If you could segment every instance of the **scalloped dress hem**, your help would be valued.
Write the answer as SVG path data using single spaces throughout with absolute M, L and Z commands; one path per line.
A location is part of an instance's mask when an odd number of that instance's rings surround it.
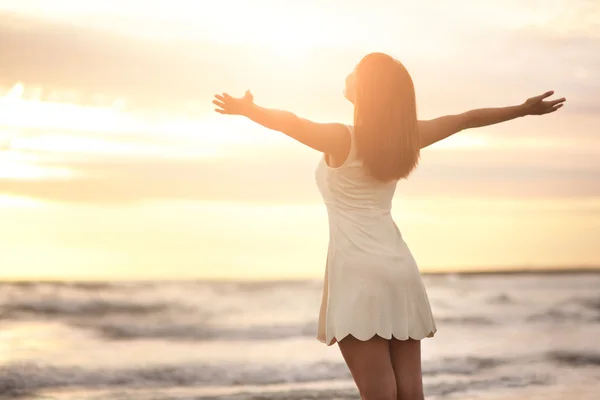
M 438 329 L 436 329 L 431 331 L 427 334 L 421 335 L 414 337 L 410 335 L 405 335 L 385 334 L 375 333 L 369 336 L 365 336 L 351 333 L 347 333 L 341 336 L 339 340 L 334 335 L 329 342 L 321 336 L 317 336 L 317 340 L 322 343 L 328 346 L 331 346 L 347 337 L 347 336 L 351 336 L 361 341 L 367 341 L 371 339 L 376 336 L 378 336 L 386 340 L 391 340 L 392 338 L 398 340 L 402 340 L 402 341 L 410 339 L 415 340 L 422 340 L 426 338 L 433 338 Z

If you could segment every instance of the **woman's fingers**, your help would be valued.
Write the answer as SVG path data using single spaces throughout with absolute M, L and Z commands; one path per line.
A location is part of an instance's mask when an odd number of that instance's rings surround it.
M 562 103 L 560 104 L 558 104 L 545 110 L 544 110 L 542 114 L 546 114 L 554 112 L 561 108 L 564 104 Z
M 539 100 L 542 100 L 551 96 L 555 93 L 554 92 L 553 90 L 550 90 L 539 96 L 538 95 Z
M 544 110 L 546 113 L 555 111 L 559 108 L 563 106 L 566 100 L 565 98 L 561 98 L 556 100 L 544 102 L 544 106 L 545 108 Z
M 230 114 L 227 110 L 226 104 L 225 104 L 223 96 L 217 95 L 214 97 L 218 99 L 211 102 L 215 105 L 219 107 L 214 110 L 218 113 L 223 114 Z
M 557 105 L 558 104 L 562 103 L 566 101 L 566 98 L 562 97 L 564 98 L 562 98 L 555 100 L 549 102 L 548 105 L 553 106 Z
M 217 100 L 213 100 L 213 104 L 224 109 L 226 108 L 225 103 L 221 101 Z
M 219 107 L 219 109 L 215 109 L 215 111 L 222 114 L 226 114 L 237 115 L 242 102 L 249 97 L 252 101 L 252 94 L 248 91 L 247 91 L 244 98 L 235 98 L 224 92 L 221 94 L 214 94 L 215 99 L 211 102 L 215 105 Z
M 553 95 L 554 93 L 554 91 L 548 91 L 544 93 L 537 96 L 535 96 L 527 100 L 529 101 L 526 101 L 530 104 L 536 104 L 541 102 L 545 99 Z

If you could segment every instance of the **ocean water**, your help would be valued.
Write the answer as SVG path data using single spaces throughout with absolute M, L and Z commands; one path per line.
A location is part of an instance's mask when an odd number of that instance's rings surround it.
M 322 281 L 248 282 L 164 281 L 160 282 L 41 282 L 0 284 L 0 398 L 43 399 L 130 399 L 134 400 L 233 399 L 359 399 L 337 346 L 326 347 L 315 339 Z M 465 275 L 424 275 L 439 332 L 422 344 L 426 399 L 552 398 L 600 399 L 600 273 Z

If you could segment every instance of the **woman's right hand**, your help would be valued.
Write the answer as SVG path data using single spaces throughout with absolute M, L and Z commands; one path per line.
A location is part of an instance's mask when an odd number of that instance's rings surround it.
M 226 93 L 224 93 L 221 95 L 215 95 L 215 99 L 212 103 L 219 107 L 215 111 L 221 114 L 232 115 L 242 115 L 247 116 L 253 105 L 253 96 L 248 89 L 243 97 L 237 98 L 233 97 Z
M 566 100 L 564 97 L 556 100 L 543 100 L 553 95 L 555 91 L 549 91 L 545 93 L 528 99 L 521 105 L 523 115 L 541 115 L 551 113 L 556 111 L 563 106 Z

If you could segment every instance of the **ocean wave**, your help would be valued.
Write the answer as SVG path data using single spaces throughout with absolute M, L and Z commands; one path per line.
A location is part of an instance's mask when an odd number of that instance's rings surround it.
M 200 341 L 213 340 L 275 340 L 302 337 L 315 337 L 317 333 L 317 323 L 315 319 L 286 323 L 231 325 L 219 324 L 219 318 L 204 310 L 186 308 L 178 304 L 130 302 L 126 300 L 82 298 L 57 298 L 53 297 L 45 300 L 41 298 L 29 301 L 19 301 L 6 304 L 0 308 L 0 319 L 19 318 L 50 318 L 76 328 L 91 331 L 108 340 L 125 340 L 148 339 Z M 477 326 L 488 326 L 496 323 L 490 319 L 482 316 L 447 316 L 436 319 L 442 324 Z
M 599 313 L 600 313 L 600 298 L 595 298 L 597 299 L 582 299 L 581 302 L 582 305 Z
M 0 289 L 19 288 L 33 290 L 43 288 L 67 288 L 78 289 L 86 291 L 98 291 L 109 290 L 122 287 L 124 282 L 96 281 L 15 281 L 13 282 L 0 282 Z M 140 283 L 136 282 L 137 287 Z
M 21 363 L 0 367 L 0 395 L 30 393 L 41 389 L 75 387 L 95 388 L 118 387 L 155 387 L 217 385 L 259 385 L 292 382 L 303 382 L 351 378 L 344 363 L 329 363 L 323 362 L 306 365 L 263 365 L 256 363 L 216 365 L 191 364 L 169 365 L 131 369 L 89 369 L 78 367 L 65 367 L 43 366 L 30 363 Z
M 79 396 L 68 396 L 73 399 L 102 400 L 106 399 L 117 400 L 185 400 L 245 400 L 249 399 L 272 400 L 354 400 L 360 397 L 352 382 L 336 381 L 319 384 L 264 385 L 248 387 L 243 386 L 230 388 L 224 391 L 216 391 L 212 393 L 202 393 L 202 389 L 192 388 L 184 391 L 180 388 L 133 390 L 122 389 L 118 390 L 103 390 L 96 393 L 87 390 Z M 528 387 L 547 384 L 550 379 L 530 374 L 506 375 L 488 379 L 468 379 L 457 382 L 426 382 L 424 386 L 425 397 L 445 398 L 453 395 L 491 391 Z M 39 396 L 40 399 L 52 399 L 55 397 L 45 396 Z
M 104 339 L 121 340 L 149 339 L 203 341 L 208 340 L 274 340 L 297 337 L 316 337 L 317 323 L 315 319 L 282 324 L 274 323 L 236 325 L 232 326 L 218 322 L 220 315 L 215 315 L 209 305 L 191 304 L 186 305 L 164 302 L 154 302 L 116 298 L 104 298 L 64 296 L 39 296 L 33 299 L 14 299 L 0 306 L 0 320 L 49 319 L 77 328 L 95 332 Z M 239 310 L 232 305 L 227 314 L 230 318 L 233 313 L 241 313 L 242 317 L 250 311 Z
M 312 319 L 303 322 L 284 324 L 272 324 L 227 326 L 211 325 L 209 321 L 199 322 L 178 322 L 171 320 L 165 320 L 157 318 L 148 319 L 140 318 L 132 319 L 124 318 L 120 320 L 114 319 L 107 321 L 90 319 L 83 321 L 75 321 L 69 324 L 75 327 L 95 332 L 105 339 L 114 340 L 126 340 L 149 339 L 199 341 L 214 340 L 275 340 L 304 337 L 317 337 L 317 321 Z M 439 323 L 478 326 L 486 326 L 495 324 L 491 320 L 480 317 L 460 317 L 454 318 L 438 318 Z
M 45 366 L 32 363 L 18 363 L 0 366 L 0 395 L 21 395 L 43 390 L 69 388 L 108 389 L 185 387 L 196 386 L 223 386 L 264 385 L 315 382 L 341 380 L 351 380 L 350 372 L 343 362 L 330 362 L 275 364 L 266 364 L 257 363 L 201 364 L 190 364 L 168 365 L 123 369 L 68 367 Z M 427 376 L 444 374 L 470 376 L 474 375 L 483 368 L 491 368 L 504 361 L 489 359 L 467 358 L 448 359 L 423 364 L 423 374 Z M 456 391 L 466 390 L 469 385 L 462 383 L 453 383 L 440 385 L 436 390 L 444 394 Z M 510 383 L 519 378 L 531 383 L 526 377 L 512 377 Z M 506 380 L 498 383 L 506 384 Z
M 527 387 L 535 385 L 545 385 L 551 381 L 548 377 L 537 374 L 520 374 L 516 375 L 504 375 L 488 379 L 477 379 L 458 382 L 442 382 L 430 385 L 425 385 L 424 391 L 430 396 L 447 396 L 459 393 L 482 391 L 489 391 L 490 389 L 505 388 Z
M 539 321 L 560 322 L 591 322 L 593 323 L 600 322 L 600 300 L 585 298 L 570 298 L 542 312 L 530 315 L 525 320 L 535 322 Z
M 223 282 L 215 283 L 217 282 L 196 281 L 197 284 L 202 285 L 208 285 L 215 287 L 228 288 L 238 293 L 252 293 L 259 292 L 261 293 L 270 290 L 280 290 L 289 291 L 287 290 L 311 289 L 322 287 L 322 281 L 314 280 L 269 280 L 267 281 L 245 281 Z
M 456 375 L 473 375 L 479 373 L 483 370 L 493 368 L 511 362 L 507 359 L 475 357 L 465 357 L 461 358 L 445 358 L 441 360 L 433 362 L 422 362 L 423 372 L 429 375 L 451 374 Z
M 479 326 L 488 325 L 492 325 L 496 323 L 488 318 L 480 316 L 456 316 L 454 317 L 437 317 L 436 320 L 440 323 L 446 324 L 469 325 L 481 325 Z
M 52 296 L 47 298 L 39 297 L 33 300 L 23 300 L 10 302 L 3 305 L 0 310 L 5 316 L 16 316 L 24 314 L 28 315 L 69 316 L 81 316 L 83 317 L 92 316 L 96 317 L 111 314 L 117 314 L 140 315 L 165 311 L 174 306 L 163 303 L 149 303 L 133 302 L 124 300 L 93 298 L 77 299 L 65 297 L 56 297 Z
M 59 285 L 70 288 L 77 289 L 85 291 L 106 291 L 119 288 L 123 286 L 115 282 L 88 282 L 75 281 L 71 282 L 60 282 Z
M 487 303 L 490 304 L 514 304 L 515 302 L 508 294 L 504 293 L 500 293 L 500 294 L 492 296 L 491 297 L 487 299 Z
M 548 354 L 548 358 L 557 363 L 570 366 L 600 366 L 600 354 L 596 353 L 583 353 L 563 351 L 558 351 L 556 352 L 552 352 Z
M 571 311 L 566 311 L 558 309 L 551 309 L 544 312 L 540 313 L 533 314 L 526 317 L 527 322 L 542 322 L 546 321 L 553 322 L 583 321 L 587 321 L 589 322 L 595 319 L 590 317 L 581 312 Z
M 317 331 L 316 320 L 298 324 L 278 324 L 226 327 L 212 326 L 208 324 L 196 323 L 178 323 L 171 321 L 163 321 L 157 320 L 147 321 L 137 319 L 117 322 L 113 321 L 104 322 L 91 320 L 87 322 L 73 322 L 73 326 L 94 331 L 106 339 L 115 340 L 155 339 L 200 341 L 209 340 L 273 340 L 300 337 L 316 337 Z

